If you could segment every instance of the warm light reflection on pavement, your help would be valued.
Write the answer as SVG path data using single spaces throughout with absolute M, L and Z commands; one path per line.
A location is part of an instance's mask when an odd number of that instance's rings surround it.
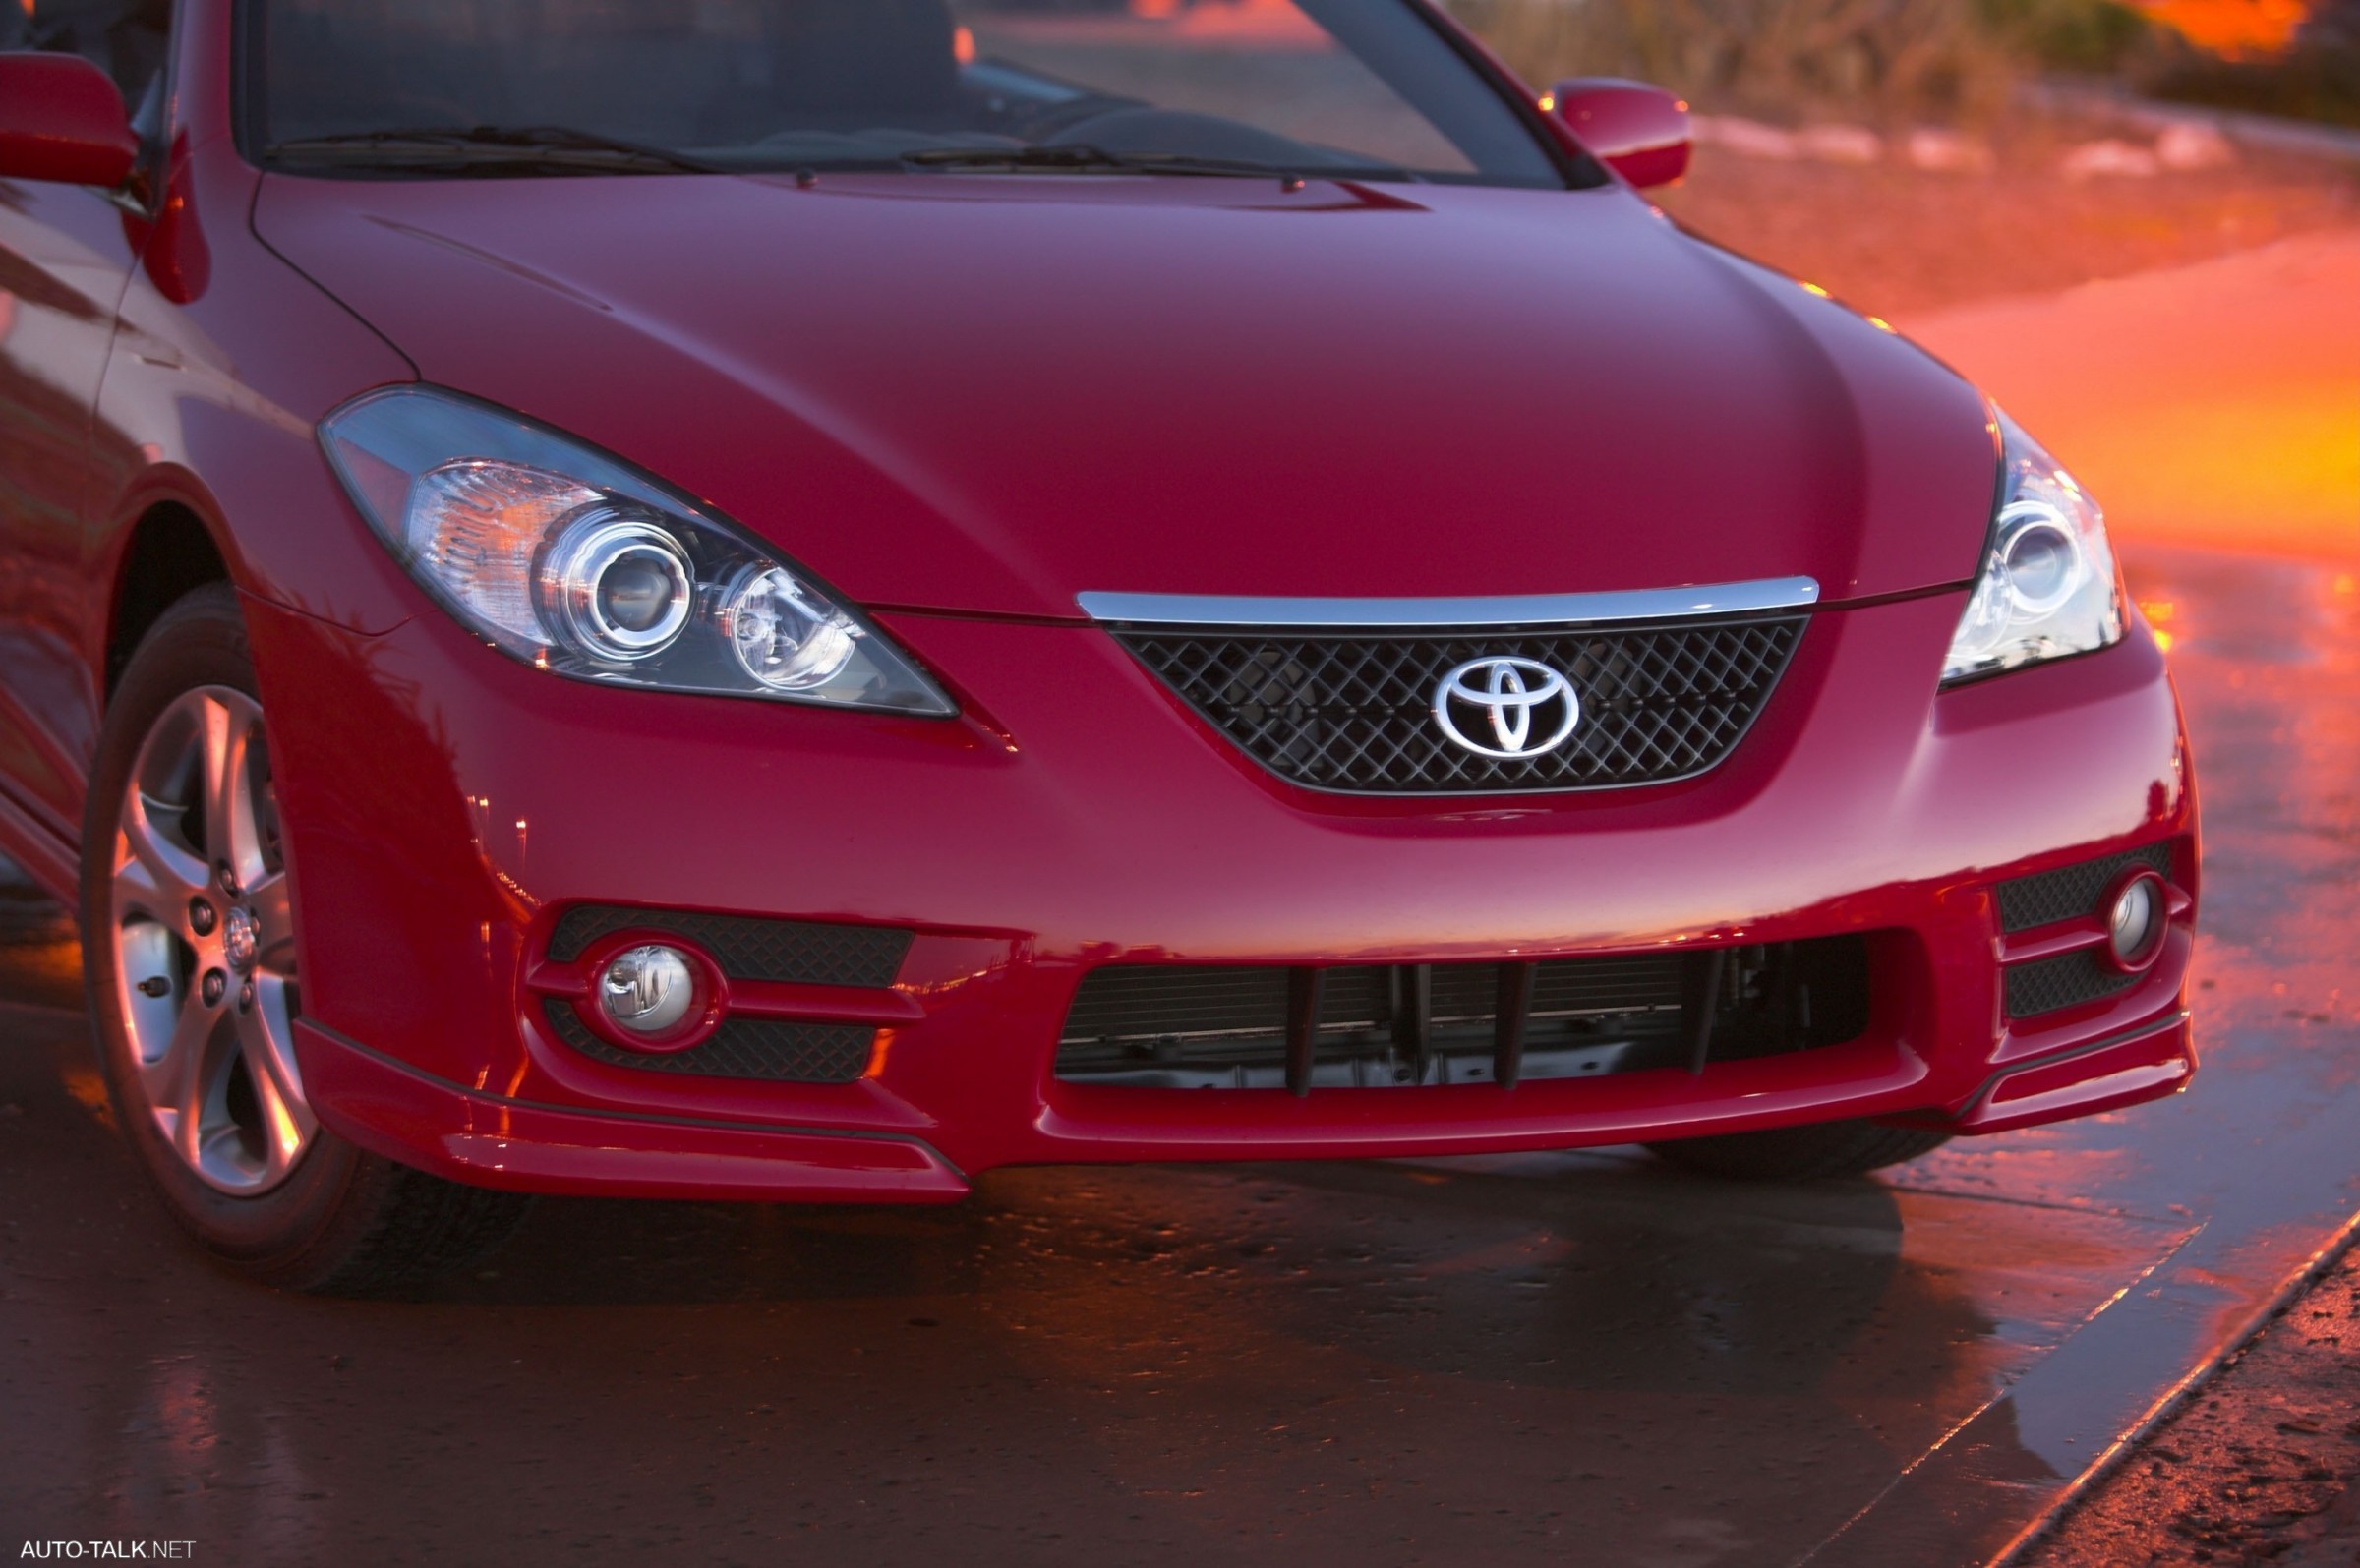
M 1976 305 L 1902 323 L 1909 333 L 1981 384 L 2092 488 L 2124 539 L 2293 553 L 2360 563 L 2360 231 L 2344 230 L 2296 239 L 2199 265 L 2089 285 L 2053 297 Z

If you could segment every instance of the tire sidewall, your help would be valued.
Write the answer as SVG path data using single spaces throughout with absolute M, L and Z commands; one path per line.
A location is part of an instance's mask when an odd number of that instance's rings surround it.
M 206 1184 L 185 1165 L 157 1129 L 136 1075 L 135 1052 L 117 1006 L 117 947 L 112 935 L 112 863 L 121 808 L 142 746 L 160 714 L 187 692 L 201 686 L 228 687 L 262 702 L 236 595 L 226 584 L 199 590 L 175 605 L 155 625 L 128 665 L 106 711 L 85 814 L 80 921 L 87 994 L 99 1065 L 120 1129 L 150 1185 L 177 1221 L 212 1251 L 239 1262 L 262 1263 L 307 1250 L 334 1226 L 352 1186 L 365 1178 L 365 1156 L 322 1126 L 294 1171 L 277 1188 L 257 1196 L 234 1196 Z

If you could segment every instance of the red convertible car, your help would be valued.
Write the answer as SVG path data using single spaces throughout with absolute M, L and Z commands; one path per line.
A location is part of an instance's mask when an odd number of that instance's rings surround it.
M 1685 168 L 1685 106 L 1634 83 L 1584 78 L 1532 93 L 1429 0 L 475 0 L 41 1 L 0 54 L 0 849 L 80 909 L 96 1040 L 123 1132 L 166 1206 L 214 1254 L 285 1286 L 365 1289 L 453 1266 L 502 1236 L 532 1192 L 831 1202 L 948 1202 L 1007 1164 L 1424 1156 L 1633 1142 L 1728 1176 L 1853 1175 L 1981 1134 L 2166 1095 L 2194 1071 L 2184 993 L 2199 874 L 2194 781 L 2165 663 L 2124 592 L 2096 504 L 1963 379 L 1870 319 L 1679 229 L 1636 192 Z

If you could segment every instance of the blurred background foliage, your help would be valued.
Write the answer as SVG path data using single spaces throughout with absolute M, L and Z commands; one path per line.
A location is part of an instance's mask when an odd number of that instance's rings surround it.
M 1976 0 L 1453 0 L 1453 10 L 1484 35 L 1528 81 L 1543 83 L 1573 75 L 1625 75 L 1665 85 L 1706 110 L 1782 115 L 1839 110 L 1847 115 L 1988 114 L 2004 99 L 2012 70 L 1997 29 L 1976 10 Z M 2066 0 L 2005 0 L 2009 4 L 2050 5 Z
M 2310 0 L 2304 19 L 2281 48 L 2220 52 L 2184 47 L 2173 50 L 2160 65 L 2145 71 L 2140 86 L 2156 95 L 2240 110 L 2299 117 L 2360 127 L 2360 0 Z
M 1787 119 L 1819 117 L 1988 124 L 2006 109 L 2016 83 L 2033 74 L 2102 76 L 2134 91 L 2263 112 L 2360 123 L 2360 0 L 2149 0 L 2145 9 L 2114 0 L 1446 0 L 1527 79 L 1541 84 L 1574 75 L 1622 75 L 1662 83 L 1704 109 Z M 2278 30 L 2290 34 L 2277 48 L 2252 49 L 2222 43 L 2262 12 L 2291 18 Z

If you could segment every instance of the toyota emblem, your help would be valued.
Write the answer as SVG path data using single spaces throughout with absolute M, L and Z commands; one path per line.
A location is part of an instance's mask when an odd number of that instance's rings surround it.
M 1556 751 L 1572 735 L 1581 718 L 1581 703 L 1569 680 L 1558 670 L 1534 660 L 1498 656 L 1471 660 L 1447 671 L 1436 689 L 1432 710 L 1445 736 L 1464 750 L 1485 757 L 1510 761 L 1537 757 Z M 1481 718 L 1472 734 L 1461 724 L 1462 715 Z

